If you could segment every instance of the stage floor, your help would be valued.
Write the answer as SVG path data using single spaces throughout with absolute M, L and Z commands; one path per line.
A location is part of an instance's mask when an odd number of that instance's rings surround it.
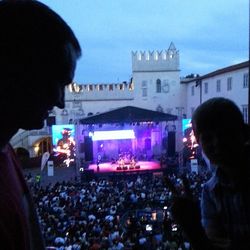
M 136 168 L 131 169 L 129 164 L 126 164 L 127 169 L 124 169 L 118 170 L 119 164 L 117 163 L 110 163 L 112 162 L 103 163 L 99 164 L 99 173 L 118 172 L 127 172 L 136 171 L 155 170 L 160 170 L 161 168 L 160 163 L 156 161 L 138 161 L 136 164 Z M 88 168 L 90 170 L 94 170 L 94 172 L 98 172 L 97 169 L 97 164 L 90 164 Z

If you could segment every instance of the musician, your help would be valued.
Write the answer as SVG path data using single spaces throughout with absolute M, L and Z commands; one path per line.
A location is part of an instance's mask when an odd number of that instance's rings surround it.
M 122 156 L 121 155 L 118 161 L 119 167 L 122 167 L 122 169 L 125 165 L 124 157 Z
M 55 151 L 61 154 L 62 158 L 68 163 L 72 161 L 73 161 L 75 154 L 75 143 L 74 139 L 71 135 L 72 130 L 69 128 L 65 128 L 61 131 L 62 135 L 62 138 L 58 140 L 56 149 Z
M 100 170 L 101 156 L 102 155 L 98 154 L 97 161 L 97 172 L 101 171 Z
M 133 155 L 130 163 L 130 164 L 134 169 L 136 165 L 136 160 L 134 156 Z

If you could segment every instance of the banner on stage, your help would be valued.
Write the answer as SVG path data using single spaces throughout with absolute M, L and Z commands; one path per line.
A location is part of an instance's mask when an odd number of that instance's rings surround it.
M 49 152 L 45 152 L 42 156 L 41 163 L 41 170 L 42 172 L 50 156 L 50 153 Z
M 198 174 L 198 163 L 197 159 L 191 159 L 191 172 L 194 172 Z
M 49 161 L 47 162 L 48 176 L 54 176 L 54 162 L 53 161 Z

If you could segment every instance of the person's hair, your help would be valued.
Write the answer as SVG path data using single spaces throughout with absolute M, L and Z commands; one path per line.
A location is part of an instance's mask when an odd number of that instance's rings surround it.
M 10 1 L 4 0 L 0 2 L 0 30 L 1 34 L 0 39 L 0 76 L 2 79 L 6 76 L 10 75 L 17 76 L 33 70 L 38 65 L 33 63 L 41 60 L 41 65 L 44 65 L 45 62 L 50 62 L 49 66 L 56 64 L 62 57 L 62 52 L 63 50 L 65 55 L 65 48 L 69 43 L 73 48 L 74 52 L 78 58 L 81 54 L 81 49 L 79 43 L 72 30 L 64 20 L 55 12 L 47 6 L 39 1 L 29 0 Z M 57 58 L 57 60 L 51 62 L 50 61 L 53 58 Z
M 199 134 L 201 132 L 209 130 L 216 130 L 221 129 L 229 131 L 231 129 L 244 129 L 245 131 L 245 126 L 243 116 L 240 110 L 236 104 L 231 100 L 226 98 L 220 97 L 216 97 L 208 100 L 203 103 L 199 106 L 197 108 L 193 114 L 192 118 L 192 122 L 193 128 L 195 135 Z

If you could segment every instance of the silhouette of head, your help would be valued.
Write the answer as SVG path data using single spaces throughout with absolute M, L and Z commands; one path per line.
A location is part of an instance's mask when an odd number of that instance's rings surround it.
M 201 104 L 195 111 L 192 118 L 192 125 L 196 138 L 198 142 L 201 146 L 205 154 L 209 159 L 212 163 L 220 165 L 230 165 L 236 161 L 242 154 L 244 150 L 244 146 L 247 140 L 248 140 L 247 135 L 246 124 L 244 124 L 244 120 L 241 112 L 237 105 L 232 101 L 228 99 L 220 97 L 216 97 L 208 100 Z
M 73 79 L 76 63 L 81 54 L 81 49 L 77 39 L 71 29 L 61 17 L 47 6 L 37 1 L 23 0 L 25 1 L 0 1 L 0 28 L 1 32 L 0 43 L 0 82 L 2 89 L 0 95 L 0 114 L 8 123 L 14 129 L 39 129 L 43 127 L 43 121 L 48 115 L 48 111 L 55 107 L 64 108 L 64 94 L 65 86 L 69 84 Z

